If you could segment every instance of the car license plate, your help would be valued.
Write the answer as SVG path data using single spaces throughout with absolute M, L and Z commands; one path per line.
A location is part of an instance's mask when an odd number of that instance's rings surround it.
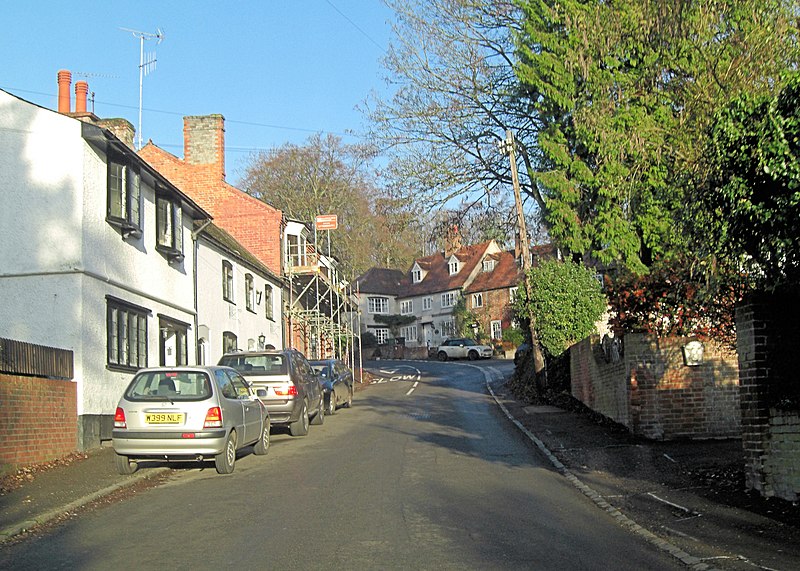
M 146 424 L 183 424 L 185 417 L 184 413 L 145 413 L 145 420 Z

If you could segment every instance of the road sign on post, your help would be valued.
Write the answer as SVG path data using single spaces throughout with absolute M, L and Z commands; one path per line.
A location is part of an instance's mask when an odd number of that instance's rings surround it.
M 338 218 L 336 214 L 330 214 L 326 215 L 320 215 L 316 216 L 315 222 L 316 226 L 316 230 L 336 230 L 338 227 Z

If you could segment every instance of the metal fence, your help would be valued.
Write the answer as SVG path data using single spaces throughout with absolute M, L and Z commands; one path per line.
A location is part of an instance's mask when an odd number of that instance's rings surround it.
M 0 373 L 4 373 L 31 376 L 37 376 L 55 379 L 71 380 L 74 376 L 73 369 L 73 351 L 61 349 L 8 339 L 0 338 Z

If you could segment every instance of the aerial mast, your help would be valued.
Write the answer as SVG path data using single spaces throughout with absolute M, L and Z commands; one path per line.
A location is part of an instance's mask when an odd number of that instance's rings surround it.
M 137 135 L 138 139 L 137 150 L 141 149 L 142 145 L 142 122 L 143 78 L 149 73 L 155 69 L 157 60 L 154 52 L 147 54 L 147 60 L 145 60 L 144 45 L 144 40 L 157 40 L 157 44 L 160 44 L 164 37 L 164 33 L 158 27 L 156 33 L 150 33 L 124 28 L 119 29 L 130 32 L 140 40 L 139 86 L 139 95 L 138 124 Z

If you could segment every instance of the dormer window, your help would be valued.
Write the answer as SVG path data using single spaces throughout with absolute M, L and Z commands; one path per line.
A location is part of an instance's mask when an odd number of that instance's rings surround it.
M 110 157 L 108 162 L 107 179 L 107 219 L 109 223 L 120 228 L 124 238 L 131 236 L 135 238 L 141 237 L 141 194 L 140 187 L 141 181 L 138 169 L 130 165 L 123 164 Z
M 418 283 L 422 281 L 422 273 L 420 269 L 415 269 L 413 270 L 412 271 L 412 283 Z
M 454 256 L 449 259 L 448 266 L 450 276 L 457 274 L 459 271 L 459 260 Z
M 170 262 L 179 263 L 184 259 L 183 251 L 182 214 L 180 203 L 174 199 L 165 195 L 157 195 L 156 200 L 156 249 L 168 258 Z
M 495 260 L 491 259 L 484 259 L 482 265 L 482 271 L 485 272 L 490 272 L 494 270 L 495 266 Z

